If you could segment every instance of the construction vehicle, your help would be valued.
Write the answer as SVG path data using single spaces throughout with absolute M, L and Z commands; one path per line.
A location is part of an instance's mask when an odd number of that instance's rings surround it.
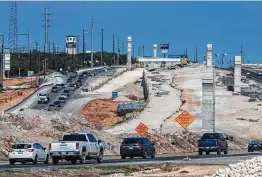
M 183 65 L 188 65 L 188 59 L 187 58 L 183 58 L 180 60 L 180 64 Z

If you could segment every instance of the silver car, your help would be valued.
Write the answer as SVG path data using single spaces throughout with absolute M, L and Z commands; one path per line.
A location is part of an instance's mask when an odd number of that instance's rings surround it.
M 15 143 L 9 151 L 8 156 L 10 165 L 12 165 L 17 162 L 21 162 L 22 164 L 26 164 L 26 162 L 33 162 L 33 164 L 37 164 L 39 162 L 43 162 L 46 164 L 48 164 L 49 160 L 49 151 L 48 151 L 38 143 L 33 143 L 29 142 L 27 143 L 21 142 L 23 143 Z

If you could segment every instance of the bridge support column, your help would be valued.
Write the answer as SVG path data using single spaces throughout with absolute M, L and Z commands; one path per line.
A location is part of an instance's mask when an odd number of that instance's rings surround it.
M 202 131 L 205 132 L 215 132 L 215 84 L 215 73 L 213 68 L 208 68 L 205 70 L 203 70 L 202 77 Z
M 127 41 L 127 67 L 130 71 L 131 67 L 131 63 L 132 64 L 131 60 L 132 56 L 131 53 L 132 55 L 132 37 L 130 36 L 128 36 Z
M 241 56 L 235 56 L 234 63 L 234 92 L 236 93 L 240 93 L 241 91 L 241 69 L 242 65 Z
M 213 66 L 212 61 L 212 44 L 207 44 L 207 49 L 206 64 L 207 67 L 212 67 Z

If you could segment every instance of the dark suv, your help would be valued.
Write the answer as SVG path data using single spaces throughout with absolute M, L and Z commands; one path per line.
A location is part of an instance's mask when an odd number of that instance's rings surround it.
M 127 157 L 133 158 L 136 157 L 142 157 L 145 159 L 148 157 L 155 158 L 155 150 L 154 145 L 148 138 L 142 137 L 134 137 L 130 138 L 125 138 L 122 143 L 120 149 L 120 154 L 122 159 L 124 159 Z

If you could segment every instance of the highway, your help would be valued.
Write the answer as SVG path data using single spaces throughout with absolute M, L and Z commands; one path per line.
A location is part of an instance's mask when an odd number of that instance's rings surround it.
M 17 163 L 14 165 L 10 165 L 7 163 L 0 164 L 0 170 L 12 170 L 10 169 L 17 170 L 27 169 L 52 168 L 66 168 L 74 166 L 76 167 L 91 166 L 89 167 L 104 166 L 130 165 L 132 164 L 135 165 L 150 165 L 159 164 L 167 162 L 170 162 L 174 164 L 183 165 L 226 165 L 239 162 L 239 161 L 249 159 L 256 156 L 262 155 L 262 152 L 258 152 L 248 153 L 246 149 L 244 150 L 238 150 L 230 151 L 228 155 L 219 155 L 215 154 L 205 155 L 200 156 L 195 153 L 184 154 L 176 155 L 160 155 L 153 159 L 148 158 L 148 159 L 137 158 L 131 159 L 121 159 L 120 157 L 116 156 L 109 157 L 105 157 L 103 163 L 99 164 L 94 160 L 87 160 L 85 164 L 81 164 L 77 163 L 76 165 L 71 165 L 70 162 L 61 162 L 57 165 L 53 165 L 51 162 L 48 164 L 38 163 L 40 164 L 35 164 L 29 163 L 23 166 L 21 163 Z M 189 161 L 182 160 L 188 156 L 191 160 Z
M 34 104 L 32 104 L 31 108 L 34 109 L 39 109 L 37 110 L 45 109 L 49 106 L 48 105 L 52 103 L 58 99 L 61 94 L 63 90 L 63 89 L 57 92 L 53 92 L 49 91 L 46 93 L 49 93 L 50 98 L 50 102 L 47 104 L 37 104 L 37 100 Z M 85 82 L 91 83 L 96 80 L 99 76 L 102 76 L 106 74 L 108 75 L 112 75 L 114 71 L 114 69 L 108 69 L 107 72 L 101 70 L 99 71 L 89 71 L 89 73 L 94 73 L 97 75 L 95 76 L 88 76 L 87 79 L 84 80 L 83 84 L 83 86 Z M 60 109 L 61 109 L 75 96 L 76 92 L 78 89 L 74 90 L 76 91 L 71 91 L 70 94 L 69 98 L 68 98 L 66 103 L 62 105 Z M 63 83 L 66 84 L 68 83 L 66 81 L 68 77 L 66 76 L 62 76 L 61 78 L 63 81 L 59 83 Z M 75 83 L 77 81 L 78 77 L 72 79 L 72 83 Z

